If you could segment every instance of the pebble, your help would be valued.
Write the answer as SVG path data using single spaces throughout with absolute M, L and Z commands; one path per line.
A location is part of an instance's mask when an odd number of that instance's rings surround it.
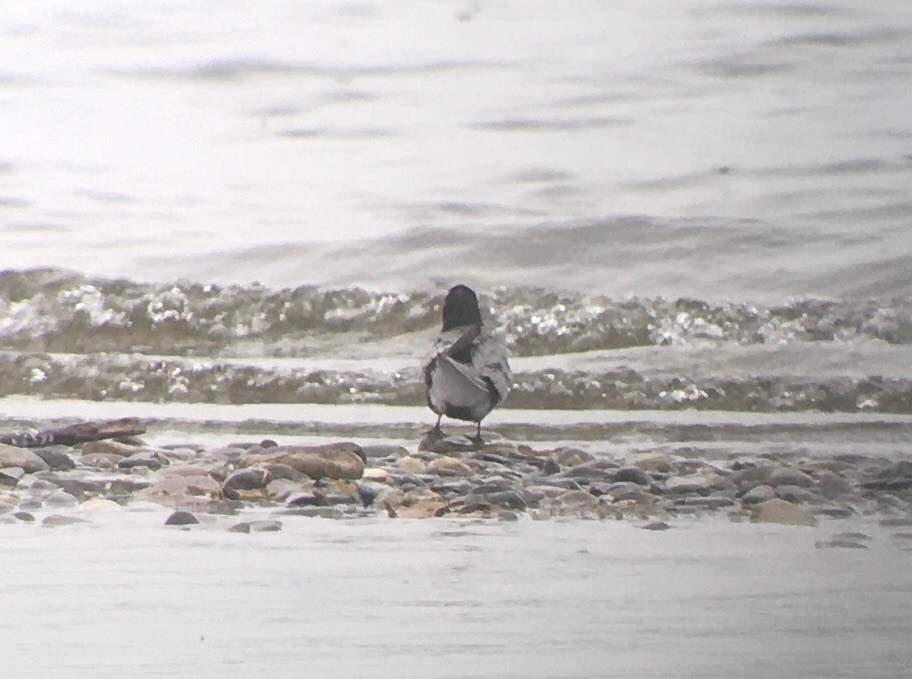
M 905 482 L 912 480 L 912 464 L 876 457 L 850 456 L 805 460 L 800 451 L 704 460 L 694 451 L 672 456 L 664 451 L 598 454 L 567 446 L 546 449 L 500 440 L 480 445 L 461 436 L 438 440 L 424 447 L 380 444 L 365 446 L 343 441 L 319 446 L 280 446 L 268 441 L 235 443 L 211 448 L 185 442 L 154 448 L 142 442 L 98 441 L 75 446 L 56 445 L 32 450 L 0 445 L 0 481 L 9 500 L 6 511 L 79 506 L 80 512 L 121 511 L 142 500 L 195 516 L 261 508 L 278 514 L 333 518 L 384 515 L 405 518 L 468 516 L 508 521 L 526 514 L 536 519 L 619 518 L 657 523 L 672 515 L 743 517 L 786 524 L 813 525 L 815 515 L 839 518 L 879 513 L 887 526 L 912 526 L 912 501 Z M 857 536 L 834 536 L 823 542 L 844 540 L 866 542 Z M 238 521 L 238 530 L 251 529 L 251 521 Z

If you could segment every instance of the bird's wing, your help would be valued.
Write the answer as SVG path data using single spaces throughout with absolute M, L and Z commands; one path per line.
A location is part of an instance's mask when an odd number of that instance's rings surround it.
M 489 333 L 483 333 L 478 339 L 474 348 L 472 362 L 473 366 L 481 377 L 491 381 L 501 402 L 505 399 L 512 384 L 512 372 L 509 365 L 509 352 L 504 342 L 497 337 Z

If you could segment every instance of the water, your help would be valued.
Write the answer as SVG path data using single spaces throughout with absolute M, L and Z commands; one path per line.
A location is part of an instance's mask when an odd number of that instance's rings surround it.
M 809 293 L 829 295 L 904 293 L 908 290 L 910 188 L 912 180 L 911 8 L 903 0 L 733 3 L 720 1 L 639 2 L 635 8 L 592 1 L 565 6 L 524 2 L 271 3 L 268 8 L 211 2 L 112 3 L 96 0 L 79 4 L 44 1 L 10 8 L 0 24 L 0 125 L 5 132 L 0 158 L 0 267 L 61 266 L 143 280 L 261 281 L 270 286 L 362 283 L 400 291 L 459 276 L 484 287 L 532 283 L 616 294 L 663 294 L 759 301 Z
M 0 23 L 0 414 L 3 430 L 36 428 L 80 418 L 144 417 L 152 444 L 196 441 L 206 446 L 248 439 L 415 443 L 434 417 L 424 406 L 418 366 L 438 323 L 441 292 L 457 281 L 478 287 L 485 316 L 511 346 L 517 379 L 511 398 L 486 423 L 492 432 L 538 446 L 567 444 L 610 456 L 653 451 L 711 459 L 770 454 L 786 459 L 850 454 L 908 460 L 912 418 L 912 5 L 903 0 L 608 2 L 272 2 L 265 6 L 204 0 L 156 3 L 40 0 L 6 8 Z M 297 675 L 494 677 L 898 676 L 909 671 L 909 558 L 870 517 L 804 529 L 679 520 L 673 530 L 655 535 L 626 523 L 287 520 L 281 534 L 234 535 L 221 530 L 165 531 L 163 509 L 139 508 L 83 526 L 55 529 L 5 524 L 0 606 L 17 614 L 0 623 L 0 669 L 18 677 Z M 813 549 L 815 541 L 849 525 L 875 537 L 867 551 Z
M 130 676 L 219 677 L 227 673 L 289 677 L 306 672 L 333 676 L 424 677 L 697 677 L 714 676 L 891 677 L 901 675 L 912 661 L 907 639 L 912 627 L 907 613 L 912 585 L 907 555 L 896 550 L 877 528 L 870 550 L 820 551 L 812 543 L 828 530 L 695 522 L 657 535 L 620 522 L 512 523 L 389 521 L 344 522 L 288 517 L 282 533 L 241 535 L 202 528 L 191 533 L 161 529 L 159 514 L 135 512 L 88 527 L 54 530 L 5 525 L 3 602 L 18 614 L 0 623 L 3 664 L 21 677 L 101 677 Z

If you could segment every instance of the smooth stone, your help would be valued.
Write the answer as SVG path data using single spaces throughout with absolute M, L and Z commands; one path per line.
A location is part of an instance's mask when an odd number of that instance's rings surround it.
M 163 463 L 154 457 L 146 453 L 136 453 L 135 455 L 121 459 L 118 463 L 118 468 L 126 469 L 140 467 L 144 467 L 154 471 L 161 469 Z
M 41 522 L 43 526 L 52 527 L 64 526 L 78 524 L 87 523 L 87 520 L 82 518 L 53 514 L 45 517 Z
M 233 472 L 227 477 L 222 485 L 224 489 L 243 490 L 253 490 L 262 489 L 269 485 L 271 478 L 270 473 L 265 469 L 257 467 L 250 467 Z
M 812 514 L 789 502 L 778 498 L 774 498 L 757 504 L 752 507 L 752 520 L 757 522 L 774 523 L 786 525 L 805 526 L 816 526 L 816 520 Z
M 275 463 L 264 465 L 264 468 L 268 470 L 273 479 L 283 479 L 293 481 L 300 481 L 304 476 L 302 473 L 285 464 Z
M 283 502 L 294 493 L 301 491 L 301 484 L 297 482 L 286 479 L 273 479 L 265 489 L 267 493 L 272 499 Z
M 113 469 L 123 457 L 114 455 L 106 454 L 94 453 L 87 455 L 83 455 L 77 458 L 78 463 L 83 466 L 93 467 L 103 469 Z
M 414 456 L 407 456 L 400 459 L 397 464 L 398 468 L 406 472 L 414 474 L 421 474 L 427 472 L 427 464 L 422 460 Z
M 774 488 L 777 497 L 796 504 L 822 504 L 827 501 L 823 496 L 809 489 L 797 486 L 777 486 Z
M 108 499 L 99 497 L 95 497 L 85 501 L 79 505 L 79 510 L 96 513 L 106 513 L 123 511 L 123 507 L 118 503 Z
M 49 448 L 39 448 L 32 451 L 46 463 L 52 471 L 68 471 L 76 468 L 76 464 L 68 453 L 56 448 Z
M 526 500 L 518 493 L 511 490 L 484 494 L 482 495 L 469 495 L 466 499 L 467 505 L 471 502 L 486 503 L 491 505 L 509 509 L 525 510 L 527 506 Z
M 383 483 L 389 480 L 389 474 L 385 469 L 373 467 L 371 468 L 366 468 L 361 478 L 365 481 L 381 482 Z
M 776 496 L 775 492 L 772 487 L 766 484 L 761 484 L 754 487 L 743 495 L 742 494 L 741 500 L 743 503 L 748 505 L 755 504 L 775 498 Z
M 835 538 L 824 541 L 819 541 L 815 542 L 816 549 L 835 548 L 860 549 L 868 549 L 867 545 L 859 541 L 841 538 Z
M 472 476 L 476 473 L 468 464 L 456 458 L 447 456 L 441 456 L 431 461 L 427 466 L 427 471 L 441 475 L 468 477 Z
M 826 498 L 832 500 L 838 499 L 847 495 L 851 495 L 853 492 L 852 484 L 844 478 L 832 471 L 825 470 L 817 473 L 817 485 L 820 493 Z
M 200 523 L 198 517 L 187 511 L 179 510 L 174 512 L 166 519 L 165 524 L 167 526 L 183 526 L 196 524 Z
M 652 478 L 642 469 L 635 466 L 621 467 L 615 472 L 613 482 L 631 482 L 641 486 L 650 486 L 652 483 Z
M 708 494 L 710 489 L 705 478 L 701 476 L 674 476 L 666 479 L 662 490 L 667 494 Z
M 842 539 L 860 541 L 869 541 L 873 539 L 870 535 L 856 531 L 846 531 L 837 533 L 830 536 L 830 539 Z
M 12 514 L 18 520 L 26 522 L 34 522 L 35 518 L 34 515 L 27 511 L 17 511 Z
M 251 532 L 276 532 L 282 529 L 283 525 L 280 521 L 274 520 L 254 520 L 248 522 Z
M 378 459 L 392 457 L 399 458 L 409 455 L 409 451 L 405 447 L 397 445 L 387 445 L 380 444 L 372 445 L 362 446 L 362 451 L 367 459 Z
M 82 444 L 82 456 L 98 454 L 107 455 L 113 455 L 119 457 L 128 457 L 138 452 L 139 446 L 130 445 L 110 439 L 103 439 L 105 440 L 91 441 Z
M 700 507 L 710 509 L 717 509 L 734 505 L 735 501 L 731 498 L 724 496 L 711 496 L 705 496 L 689 497 L 678 499 L 677 502 L 686 506 Z
M 513 511 L 506 510 L 502 510 L 497 514 L 496 518 L 501 521 L 519 521 L 519 514 Z
M 78 504 L 78 499 L 61 488 L 57 488 L 44 497 L 44 502 L 50 506 L 73 506 Z
M 657 531 L 661 531 L 668 530 L 672 527 L 665 522 L 661 521 L 656 521 L 641 526 L 642 529 L 646 530 Z
M 880 520 L 880 525 L 886 527 L 912 527 L 912 517 L 888 517 Z
M 355 480 L 361 478 L 365 467 L 365 458 L 360 446 L 351 442 L 339 442 L 330 444 L 309 446 L 278 446 L 263 454 L 249 455 L 244 461 L 244 466 L 263 466 L 275 463 L 284 464 L 315 480 L 323 478 Z
M 231 526 L 228 530 L 228 532 L 237 533 L 251 533 L 251 527 L 249 523 L 245 522 L 240 522 Z
M 285 500 L 285 507 L 297 507 L 320 506 L 326 506 L 325 495 L 309 492 L 299 492 L 291 495 Z
M 247 454 L 247 450 L 243 448 L 234 446 L 224 446 L 211 449 L 206 451 L 206 456 L 211 458 L 218 459 L 228 462 L 236 463 L 245 458 Z
M 774 470 L 770 475 L 767 484 L 775 488 L 777 486 L 797 486 L 803 488 L 812 488 L 815 484 L 814 479 L 808 474 L 798 469 L 787 467 L 781 467 Z
M 357 493 L 363 504 L 366 507 L 373 505 L 378 498 L 383 494 L 391 490 L 390 486 L 378 482 L 361 480 L 356 483 Z
M 672 468 L 671 459 L 665 455 L 649 455 L 647 456 L 639 457 L 633 460 L 633 466 L 645 472 L 670 473 Z
M 0 443 L 0 468 L 7 468 L 18 467 L 23 469 L 27 473 L 34 473 L 43 471 L 47 471 L 51 468 L 43 459 L 30 450 Z
M 570 490 L 559 495 L 554 499 L 567 508 L 573 508 L 589 510 L 594 510 L 602 504 L 600 499 L 585 491 L 579 490 Z

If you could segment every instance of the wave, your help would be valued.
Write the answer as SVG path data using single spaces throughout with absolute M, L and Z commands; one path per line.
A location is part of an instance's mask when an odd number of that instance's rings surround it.
M 369 340 L 383 340 L 433 330 L 438 323 L 443 294 L 430 292 L 380 292 L 357 288 L 327 289 L 314 286 L 274 289 L 258 286 L 225 286 L 181 281 L 165 284 L 97 278 L 51 269 L 0 273 L 0 349 L 73 353 L 132 352 L 177 355 L 211 355 L 258 343 L 257 352 L 266 356 L 307 356 L 315 338 L 331 338 L 354 333 Z M 704 340 L 750 344 L 845 340 L 861 337 L 897 344 L 912 344 L 912 297 L 883 300 L 827 300 L 803 297 L 782 305 L 768 306 L 731 302 L 717 303 L 694 299 L 632 298 L 621 299 L 521 287 L 497 289 L 480 297 L 487 316 L 516 355 L 542 355 L 628 347 L 672 345 Z

